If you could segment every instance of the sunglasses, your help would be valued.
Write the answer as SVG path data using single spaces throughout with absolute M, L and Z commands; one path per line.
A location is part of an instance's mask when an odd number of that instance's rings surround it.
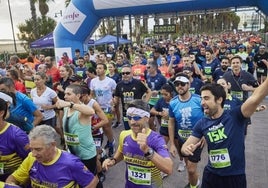
M 148 66 L 145 68 L 149 69 L 152 67 Z
M 180 85 L 183 87 L 188 83 L 181 82 L 177 82 L 173 84 L 176 86 L 176 87 Z
M 125 75 L 130 75 L 131 72 L 123 72 L 120 74 Z
M 133 119 L 134 121 L 138 121 L 143 118 L 139 116 L 131 116 L 127 115 L 126 118 L 127 116 L 128 120 L 132 120 Z

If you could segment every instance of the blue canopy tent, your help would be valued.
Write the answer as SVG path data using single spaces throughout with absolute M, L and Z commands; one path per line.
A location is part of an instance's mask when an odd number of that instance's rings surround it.
M 34 49 L 43 48 L 54 48 L 54 45 L 53 32 L 49 33 L 48 35 L 46 35 L 39 39 L 31 43 L 30 44 L 30 48 L 36 48 Z
M 117 41 L 117 37 L 112 35 L 107 35 L 102 38 L 98 40 L 96 40 L 94 44 L 90 44 L 92 45 L 99 46 L 97 45 L 111 44 L 115 44 L 116 46 Z M 131 43 L 131 40 L 126 39 L 122 38 L 119 37 L 119 44 L 126 44 Z

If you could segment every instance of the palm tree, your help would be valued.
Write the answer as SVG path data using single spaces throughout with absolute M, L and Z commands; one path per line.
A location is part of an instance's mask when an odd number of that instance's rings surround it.
M 65 5 L 66 7 L 70 4 L 71 0 L 65 0 Z
M 44 16 L 48 13 L 49 9 L 47 2 L 51 1 L 49 0 L 38 0 L 39 8 L 39 10 L 42 16 Z
M 39 26 L 37 20 L 37 16 L 35 4 L 38 3 L 39 7 L 39 10 L 43 18 L 44 17 L 45 17 L 49 10 L 49 8 L 47 2 L 52 1 L 50 0 L 30 0 L 30 4 L 31 14 L 32 18 L 31 16 L 32 22 L 34 39 L 36 39 L 40 37 L 39 30 Z
M 37 28 L 36 30 L 37 26 L 37 17 L 35 4 L 35 0 L 30 0 L 30 8 L 32 17 L 33 25 L 32 23 L 33 29 L 34 40 L 35 39 L 37 39 L 38 33 Z

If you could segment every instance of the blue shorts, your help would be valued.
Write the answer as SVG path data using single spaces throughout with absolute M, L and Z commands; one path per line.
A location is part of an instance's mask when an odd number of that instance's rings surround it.
M 212 173 L 206 168 L 205 168 L 203 173 L 202 184 L 201 188 L 245 188 L 247 187 L 246 176 L 245 174 L 240 175 L 222 176 L 217 175 Z

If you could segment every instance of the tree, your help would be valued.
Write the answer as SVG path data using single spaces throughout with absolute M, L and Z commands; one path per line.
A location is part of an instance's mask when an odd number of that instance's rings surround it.
M 70 4 L 71 0 L 65 0 L 65 5 L 66 7 Z
M 48 2 L 51 0 L 38 0 L 39 8 L 39 10 L 42 16 L 44 16 L 48 13 L 49 9 L 49 7 L 47 3 Z M 36 1 L 37 3 L 37 0 Z
M 116 23 L 114 18 L 110 17 L 111 18 L 103 18 L 101 23 L 99 27 L 99 32 L 101 36 L 104 36 L 108 34 L 112 35 L 116 35 Z
M 35 0 L 30 0 L 30 7 L 31 13 L 32 19 L 31 17 L 32 23 L 33 28 L 37 28 L 37 17 L 35 4 Z M 37 38 L 38 34 L 38 30 L 34 30 L 33 33 L 33 38 Z
M 46 35 L 51 32 L 56 25 L 56 21 L 46 16 L 41 16 L 43 17 L 37 17 L 37 21 L 38 25 L 35 25 L 35 23 L 32 18 L 27 20 L 25 20 L 25 23 L 19 24 L 18 28 L 20 32 L 18 35 L 18 38 L 23 41 L 27 41 L 28 43 L 28 44 L 36 40 L 37 39 L 34 33 L 36 33 L 36 29 L 38 32 L 38 38 L 42 37 Z M 28 51 L 28 47 L 29 45 L 25 46 L 22 47 L 24 47 L 26 51 Z
M 244 30 L 246 30 L 247 25 L 248 25 L 246 21 L 243 23 Z

